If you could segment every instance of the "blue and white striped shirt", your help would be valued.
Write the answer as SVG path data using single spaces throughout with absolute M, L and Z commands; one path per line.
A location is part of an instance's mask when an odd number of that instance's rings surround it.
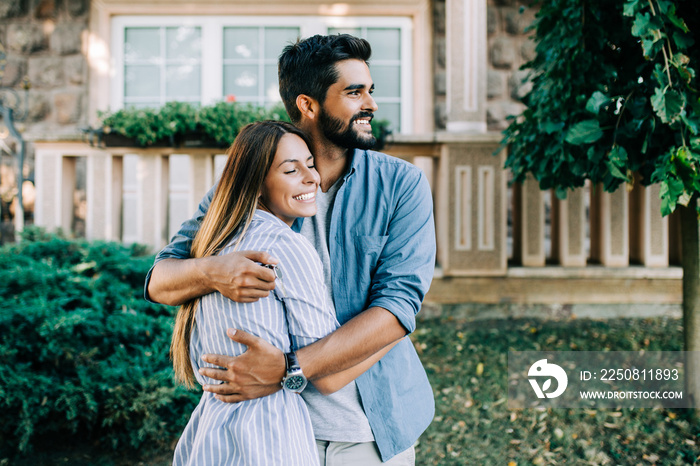
M 287 319 L 281 302 L 271 295 L 254 303 L 238 303 L 228 299 L 219 293 L 212 293 L 201 298 L 191 339 L 190 352 L 193 368 L 199 384 L 214 384 L 219 382 L 200 375 L 197 370 L 204 364 L 201 360 L 202 354 L 240 355 L 246 350 L 245 346 L 233 341 L 226 336 L 227 328 L 242 329 L 271 343 L 284 352 L 290 351 L 290 334 L 297 348 L 305 346 L 329 334 L 339 326 L 332 304 L 328 303 L 324 289 L 322 266 L 316 251 L 304 237 L 292 231 L 286 224 L 270 213 L 258 210 L 237 250 L 265 250 L 278 259 L 286 295 L 285 301 L 289 314 Z M 208 465 L 221 464 L 244 465 L 291 465 L 308 466 L 318 463 L 318 455 L 306 404 L 299 395 L 281 390 L 269 396 L 238 403 L 226 403 L 219 401 L 209 392 L 204 393 L 177 445 L 174 460 L 174 465 Z M 238 238 L 237 234 L 219 254 L 232 252 Z

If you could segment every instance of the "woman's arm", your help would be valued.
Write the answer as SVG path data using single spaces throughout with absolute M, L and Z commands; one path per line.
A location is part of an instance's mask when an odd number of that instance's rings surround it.
M 352 367 L 337 373 L 322 377 L 311 381 L 315 388 L 324 395 L 328 395 L 339 390 L 357 378 L 371 367 L 390 351 L 394 347 L 402 340 L 397 340 L 382 349 L 360 363 Z

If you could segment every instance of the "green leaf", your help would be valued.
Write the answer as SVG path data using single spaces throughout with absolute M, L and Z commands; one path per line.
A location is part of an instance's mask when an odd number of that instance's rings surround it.
M 682 50 L 685 50 L 689 48 L 694 45 L 694 41 L 693 37 L 688 34 L 681 33 L 680 31 L 675 31 L 672 35 L 672 39 L 677 47 Z
M 640 0 L 629 0 L 624 4 L 623 9 L 623 15 L 626 16 L 630 17 L 634 16 L 639 7 Z
M 615 145 L 608 154 L 609 158 L 604 162 L 613 177 L 627 181 L 628 179 L 626 172 L 627 153 L 623 146 Z
M 684 20 L 676 15 L 675 9 L 675 5 L 669 4 L 666 14 L 668 18 L 671 22 L 673 24 L 684 32 L 690 32 Z
M 560 131 L 564 128 L 565 124 L 564 122 L 554 122 L 550 120 L 545 120 L 540 125 L 540 129 L 547 134 L 552 134 Z
M 681 119 L 691 133 L 693 135 L 697 135 L 700 131 L 700 123 L 697 118 L 692 118 L 687 115 L 684 111 L 681 115 Z
M 628 159 L 628 155 L 626 149 L 623 147 L 618 145 L 614 145 L 609 154 L 610 159 L 619 166 L 623 168 Z
M 679 67 L 687 65 L 690 61 L 690 58 L 686 55 L 682 53 L 675 53 L 672 58 L 671 62 L 675 67 Z
M 586 104 L 586 111 L 587 111 L 595 115 L 597 115 L 601 106 L 606 103 L 610 101 L 610 98 L 606 95 L 599 91 L 595 91 L 588 100 Z
M 605 160 L 605 164 L 609 171 L 612 176 L 618 179 L 627 180 L 627 176 L 610 160 Z
M 635 17 L 631 31 L 632 35 L 636 37 L 643 37 L 649 35 L 651 27 L 650 24 L 650 17 L 649 13 L 636 13 Z
M 650 99 L 655 112 L 662 122 L 667 124 L 676 121 L 680 115 L 684 103 L 682 95 L 672 89 L 666 89 L 656 88 L 654 95 Z
M 603 132 L 599 124 L 598 120 L 593 119 L 589 120 L 585 120 L 575 124 L 568 131 L 565 139 L 569 144 L 576 145 L 590 144 L 598 140 L 603 136 Z
M 678 198 L 673 198 L 670 194 L 669 184 L 668 181 L 661 181 L 660 184 L 660 191 L 659 196 L 661 200 L 661 213 L 663 217 L 669 215 L 675 211 L 677 201 L 675 200 Z

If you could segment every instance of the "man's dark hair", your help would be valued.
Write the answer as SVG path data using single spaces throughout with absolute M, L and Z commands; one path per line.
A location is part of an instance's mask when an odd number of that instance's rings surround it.
M 366 40 L 346 34 L 324 36 L 316 35 L 286 46 L 279 58 L 278 72 L 280 95 L 292 122 L 298 122 L 301 118 L 301 114 L 296 104 L 296 97 L 301 94 L 307 95 L 317 100 L 320 104 L 324 103 L 328 88 L 338 80 L 338 74 L 335 64 L 340 61 L 348 59 L 357 59 L 368 62 L 371 55 L 371 46 Z

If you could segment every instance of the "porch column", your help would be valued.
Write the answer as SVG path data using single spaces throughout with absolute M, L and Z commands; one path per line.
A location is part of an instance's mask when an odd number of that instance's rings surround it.
M 189 211 L 190 215 L 194 213 L 205 194 L 213 186 L 214 180 L 214 154 L 207 154 L 205 155 L 194 155 L 190 156 L 191 169 L 190 186 L 190 194 Z
M 539 183 L 529 173 L 524 183 L 513 185 L 514 208 L 513 213 L 513 234 L 514 258 L 527 267 L 541 267 L 545 265 L 545 192 L 540 190 Z
M 483 136 L 480 141 L 444 143 L 440 158 L 437 188 L 436 213 L 438 240 L 438 257 L 444 276 L 505 275 L 507 266 L 506 233 L 507 214 L 506 207 L 507 190 L 506 181 L 507 172 L 501 168 L 506 154 L 492 155 L 499 147 L 498 140 L 489 141 Z
M 86 239 L 91 240 L 100 239 L 112 241 L 121 241 L 121 235 L 123 176 L 123 164 L 121 156 L 116 156 L 104 151 L 95 151 L 87 155 L 86 195 L 87 199 L 86 230 Z
M 669 222 L 668 217 L 662 217 L 660 209 L 660 186 L 656 184 L 646 187 L 642 186 L 637 178 L 634 188 L 630 194 L 630 259 L 650 267 L 667 267 L 669 263 Z
M 446 0 L 446 90 L 447 116 L 446 129 L 450 132 L 486 132 L 486 113 L 485 109 L 487 72 L 487 0 Z
M 68 156 L 64 157 L 62 151 L 44 149 L 37 146 L 35 150 L 36 169 L 36 187 L 35 224 L 44 227 L 50 231 L 60 228 L 68 234 L 72 231 L 74 208 L 74 202 L 73 198 L 76 184 L 76 161 L 74 157 Z
M 137 192 L 138 230 L 139 242 L 152 246 L 156 252 L 168 242 L 168 221 L 169 167 L 168 155 L 140 155 L 138 159 L 137 182 Z
M 586 266 L 587 258 L 585 239 L 586 237 L 585 188 L 578 188 L 567 192 L 567 198 L 563 200 L 553 197 L 552 208 L 552 250 L 554 258 L 564 267 L 581 267 Z
M 591 258 L 605 266 L 616 267 L 625 267 L 629 265 L 629 223 L 628 219 L 629 209 L 629 198 L 625 185 L 620 186 L 614 193 L 604 192 L 602 184 L 594 185 L 591 200 Z

